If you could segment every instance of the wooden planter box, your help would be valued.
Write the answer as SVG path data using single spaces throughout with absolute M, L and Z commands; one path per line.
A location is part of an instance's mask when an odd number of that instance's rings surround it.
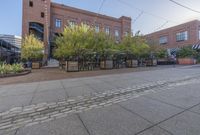
M 68 72 L 78 72 L 79 70 L 79 65 L 78 61 L 66 61 L 66 65 L 65 70 Z
M 196 60 L 197 59 L 191 58 L 178 58 L 178 64 L 183 65 L 193 65 L 197 63 Z
M 146 66 L 157 66 L 157 60 L 155 59 L 149 59 L 151 60 L 146 60 Z
M 111 60 L 103 60 L 105 61 L 101 61 L 100 64 L 100 69 L 113 69 L 113 61 Z
M 157 62 L 158 65 L 171 65 L 176 63 L 177 62 L 171 59 L 158 59 Z
M 128 68 L 138 67 L 138 60 L 127 60 L 126 63 Z
M 157 65 L 168 65 L 168 60 L 166 59 L 158 59 L 157 63 L 159 64 Z
M 32 69 L 40 69 L 41 67 L 41 63 L 39 62 L 32 62 Z

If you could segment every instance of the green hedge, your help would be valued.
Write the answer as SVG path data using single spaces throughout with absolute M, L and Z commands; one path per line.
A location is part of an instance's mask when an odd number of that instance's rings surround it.
M 14 65 L 6 64 L 0 64 L 0 75 L 9 74 L 14 73 L 14 74 L 22 72 L 24 69 L 22 65 L 20 64 L 12 64 Z

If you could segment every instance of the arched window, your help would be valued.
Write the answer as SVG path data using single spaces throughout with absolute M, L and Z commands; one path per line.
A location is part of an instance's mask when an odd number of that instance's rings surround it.
M 39 39 L 42 41 L 44 40 L 44 25 L 40 23 L 34 22 L 30 22 L 29 25 L 29 34 L 33 34 Z

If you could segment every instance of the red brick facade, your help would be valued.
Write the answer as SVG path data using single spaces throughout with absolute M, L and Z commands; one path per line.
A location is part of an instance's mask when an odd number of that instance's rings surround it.
M 50 50 L 50 46 L 49 44 L 55 35 L 62 32 L 65 26 L 66 26 L 71 22 L 78 24 L 84 23 L 94 27 L 98 26 L 99 30 L 105 31 L 107 28 L 107 32 L 114 37 L 118 41 L 120 41 L 124 35 L 128 34 L 126 33 L 131 33 L 131 18 L 123 16 L 119 18 L 110 17 L 108 16 L 95 13 L 79 9 L 51 2 L 51 0 L 23 0 L 23 20 L 22 33 L 23 37 L 28 34 L 33 33 L 37 33 L 41 39 L 45 42 L 46 48 L 45 52 L 48 56 Z M 40 34 L 43 33 L 43 35 Z
M 196 20 L 189 22 L 176 26 L 166 29 L 153 33 L 146 35 L 148 42 L 153 43 L 159 44 L 166 48 L 179 48 L 185 46 L 197 44 L 200 40 L 200 21 Z

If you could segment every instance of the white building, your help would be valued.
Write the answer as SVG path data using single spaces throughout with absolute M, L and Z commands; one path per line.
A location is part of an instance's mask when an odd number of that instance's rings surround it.
M 17 47 L 17 48 L 21 48 L 22 42 L 22 38 L 20 36 L 12 35 L 8 35 L 0 34 L 0 39 L 1 39 Z

